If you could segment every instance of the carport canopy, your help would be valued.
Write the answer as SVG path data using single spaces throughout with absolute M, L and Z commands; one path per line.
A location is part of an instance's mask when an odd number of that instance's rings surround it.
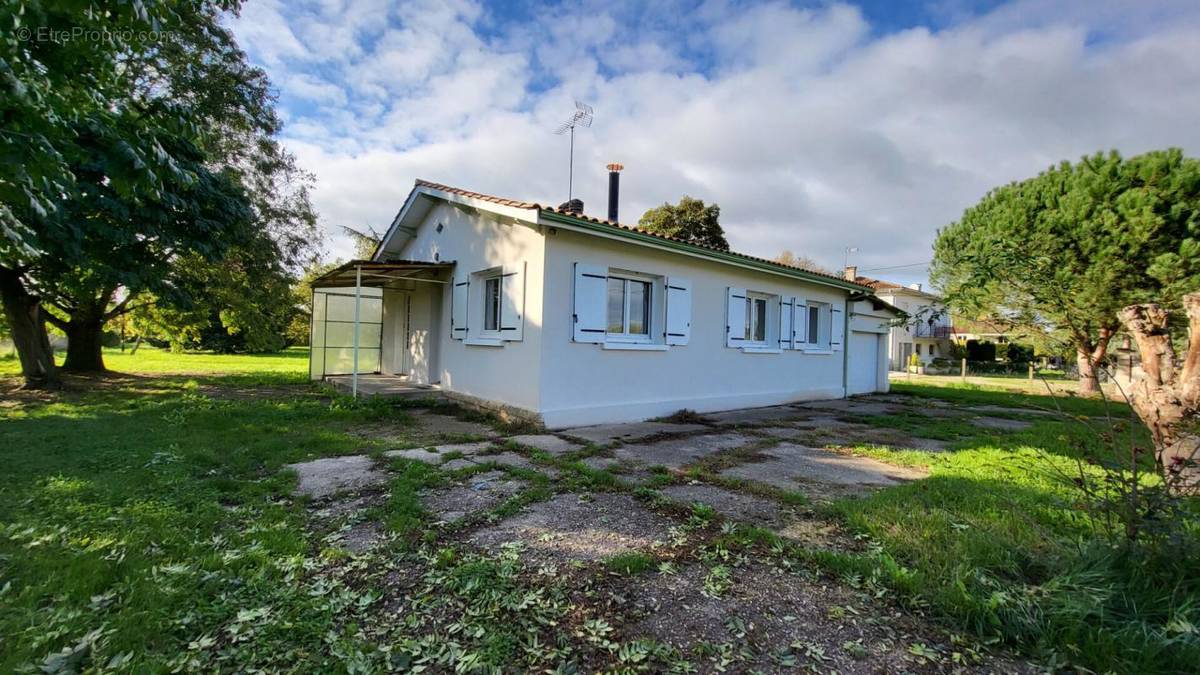
M 398 260 L 385 261 L 351 260 L 312 280 L 312 311 L 310 325 L 310 379 L 320 380 L 329 375 L 352 375 L 352 394 L 357 396 L 358 374 L 379 372 L 383 321 L 383 288 L 410 288 L 415 283 L 429 283 L 444 284 L 443 271 L 453 268 L 454 263 Z

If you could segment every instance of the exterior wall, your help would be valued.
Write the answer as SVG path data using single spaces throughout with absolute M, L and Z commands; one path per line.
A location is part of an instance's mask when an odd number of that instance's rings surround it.
M 455 262 L 454 279 L 464 279 L 473 272 L 519 262 L 525 262 L 523 340 L 505 342 L 500 346 L 474 346 L 450 337 L 451 294 L 448 287 L 433 288 L 431 284 L 418 284 L 413 293 L 412 326 L 415 341 L 420 330 L 426 331 L 420 341 L 410 345 L 416 356 L 429 364 L 429 381 L 440 385 L 442 389 L 478 399 L 498 401 L 529 411 L 538 411 L 542 405 L 539 393 L 542 335 L 541 327 L 543 275 L 545 248 L 543 236 L 533 227 L 522 224 L 503 224 L 490 213 L 439 203 L 428 214 L 417 229 L 416 236 L 402 247 L 396 257 L 413 260 Z
M 845 350 L 819 355 L 789 349 L 777 354 L 753 354 L 726 346 L 726 290 L 731 286 L 775 294 L 803 296 L 845 308 L 846 291 L 788 278 L 559 229 L 546 235 L 545 306 L 542 342 L 544 369 L 539 373 L 542 393 L 541 410 L 546 426 L 552 427 L 634 420 L 666 415 L 686 407 L 700 412 L 778 404 L 792 401 L 837 398 L 844 396 Z M 692 282 L 691 335 L 688 345 L 670 346 L 666 351 L 614 351 L 597 344 L 572 342 L 573 273 L 576 261 L 653 275 L 685 277 Z
M 913 345 L 913 352 L 916 353 L 916 345 L 921 345 L 919 356 L 923 365 L 927 365 L 934 358 L 949 358 L 951 341 L 947 338 L 924 337 L 915 335 L 912 326 L 892 326 L 890 330 L 887 347 L 889 366 L 890 370 L 903 371 L 908 367 L 903 354 L 902 345 L 906 343 Z M 929 307 L 941 308 L 938 303 L 923 294 L 919 296 L 908 295 L 903 289 L 880 291 L 877 295 L 881 299 L 912 315 Z M 944 317 L 938 325 L 950 327 L 949 319 Z M 936 348 L 937 354 L 931 354 L 931 347 Z
M 890 385 L 888 375 L 889 366 L 888 353 L 888 339 L 894 328 L 888 325 L 896 316 L 888 309 L 875 309 L 871 301 L 858 301 L 850 304 L 847 347 L 856 334 L 872 334 L 879 335 L 874 360 L 859 364 L 855 358 L 847 358 L 848 377 L 853 377 L 855 369 L 871 368 L 874 372 L 868 377 L 873 377 L 875 384 L 873 391 L 883 393 L 889 391 Z M 854 352 L 848 352 L 852 357 Z

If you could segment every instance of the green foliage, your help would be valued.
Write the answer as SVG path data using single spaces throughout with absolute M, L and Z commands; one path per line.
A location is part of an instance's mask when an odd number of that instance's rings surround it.
M 966 353 L 966 357 L 969 361 L 988 362 L 995 361 L 997 353 L 997 345 L 989 341 L 968 340 L 965 347 Z
M 1019 395 L 978 390 L 940 388 L 896 383 L 895 392 L 954 400 L 962 405 L 1018 405 L 1063 410 L 1063 417 L 1032 417 L 1033 427 L 1017 434 L 996 436 L 947 420 L 936 422 L 957 439 L 952 451 L 940 454 L 862 447 L 855 451 L 892 462 L 928 465 L 930 478 L 858 499 L 839 502 L 836 507 L 851 526 L 878 542 L 875 553 L 853 561 L 840 559 L 829 564 L 888 579 L 889 585 L 953 618 L 958 626 L 1031 648 L 1047 662 L 1113 672 L 1184 672 L 1200 655 L 1200 633 L 1192 629 L 1200 619 L 1200 582 L 1186 562 L 1198 556 L 1200 529 L 1194 520 L 1177 523 L 1175 548 L 1113 546 L 1109 535 L 1123 536 L 1123 525 L 1090 515 L 1079 471 L 1089 480 L 1104 481 L 1107 474 L 1097 463 L 1115 459 L 1119 451 L 1103 433 L 1113 427 L 1108 415 L 1128 418 L 1128 408 L 1090 399 Z M 915 419 L 880 416 L 869 421 L 933 437 L 941 435 L 915 426 Z M 1147 441 L 1145 429 L 1126 427 L 1123 433 Z
M 1027 364 L 1034 359 L 1035 350 L 1033 346 L 1014 342 L 1010 342 L 997 346 L 997 352 L 998 356 L 1005 361 L 1011 364 Z
M 270 306 L 285 312 L 289 270 L 311 255 L 316 239 L 316 219 L 307 195 L 311 181 L 275 139 L 280 127 L 266 74 L 250 66 L 228 30 L 223 12 L 237 9 L 237 2 L 216 1 L 189 3 L 136 3 L 100 11 L 84 11 L 68 3 L 5 3 L 0 6 L 0 23 L 32 30 L 34 37 L 18 41 L 11 32 L 0 42 L 0 54 L 12 77 L 3 78 L 6 123 L 0 147 L 6 154 L 0 179 L 5 237 L 0 245 L 0 267 L 20 271 L 20 283 L 60 312 L 49 319 L 72 336 L 73 346 L 89 342 L 75 339 L 100 333 L 105 322 L 142 304 L 169 306 L 159 323 L 178 315 L 181 324 L 166 326 L 173 334 L 206 333 L 249 349 L 278 348 L 289 316 L 251 318 Z M 107 38 L 55 40 L 36 36 L 53 29 L 69 34 L 76 29 L 92 29 Z
M 1066 342 L 1089 353 L 1103 347 L 1119 326 L 1115 312 L 1129 304 L 1152 301 L 1174 306 L 1184 292 L 1200 287 L 1200 163 L 1172 148 L 1125 159 L 1115 152 L 1089 156 L 1074 164 L 1064 162 L 1031 179 L 996 188 L 963 214 L 962 218 L 941 231 L 935 243 L 931 279 L 945 292 L 947 301 L 958 315 L 996 320 L 1038 334 L 1053 330 Z
M 666 203 L 645 212 L 639 220 L 638 227 L 653 233 L 720 250 L 728 250 L 729 246 L 719 222 L 720 208 L 717 204 L 707 205 L 701 200 L 684 196 L 677 205 Z

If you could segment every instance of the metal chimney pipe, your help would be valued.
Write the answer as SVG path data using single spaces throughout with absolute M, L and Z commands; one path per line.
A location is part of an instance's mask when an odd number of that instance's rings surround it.
M 619 172 L 623 169 L 623 165 L 616 163 L 606 165 L 609 172 L 608 212 L 607 217 L 609 222 L 618 223 L 619 185 Z

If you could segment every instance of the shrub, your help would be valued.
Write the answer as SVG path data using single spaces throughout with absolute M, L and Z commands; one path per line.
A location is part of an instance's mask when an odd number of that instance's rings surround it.
M 966 344 L 966 358 L 970 361 L 994 361 L 996 358 L 996 345 L 989 341 L 969 340 Z

